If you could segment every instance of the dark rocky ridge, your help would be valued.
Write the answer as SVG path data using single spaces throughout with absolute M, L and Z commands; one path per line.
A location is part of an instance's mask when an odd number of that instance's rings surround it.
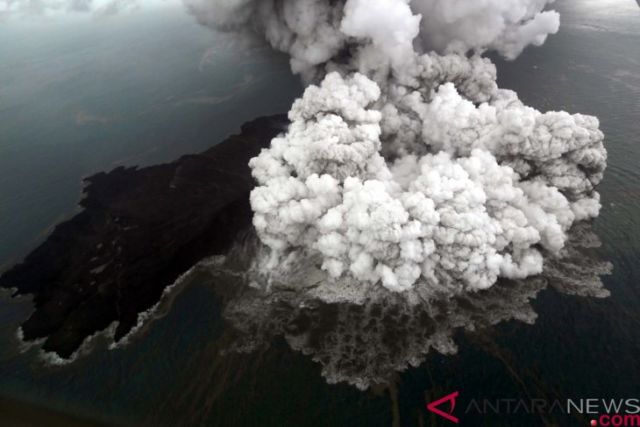
M 159 299 L 163 291 L 183 273 L 203 258 L 226 252 L 238 231 L 250 226 L 252 216 L 248 195 L 254 184 L 248 166 L 249 159 L 257 155 L 287 124 L 287 117 L 280 115 L 257 119 L 244 125 L 240 134 L 234 135 L 201 154 L 187 155 L 171 163 L 139 169 L 120 167 L 108 173 L 100 173 L 87 179 L 84 199 L 80 203 L 84 210 L 73 218 L 57 226 L 45 242 L 27 256 L 23 263 L 15 266 L 0 277 L 0 286 L 17 288 L 16 294 L 33 294 L 35 311 L 22 325 L 24 340 L 46 338 L 43 349 L 68 359 L 87 337 L 106 328 L 114 321 L 119 321 L 114 337 L 117 342 L 135 326 L 138 314 L 152 307 Z

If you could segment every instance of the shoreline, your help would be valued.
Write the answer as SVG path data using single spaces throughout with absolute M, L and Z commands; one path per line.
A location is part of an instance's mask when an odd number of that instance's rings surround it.
M 288 123 L 284 115 L 257 118 L 244 124 L 240 133 L 231 136 L 203 153 L 183 156 L 171 163 L 140 168 L 121 168 L 89 177 L 80 205 L 85 208 L 74 217 L 57 225 L 47 239 L 21 262 L 0 275 L 0 287 L 14 289 L 12 296 L 32 295 L 34 311 L 21 325 L 22 341 L 37 341 L 43 352 L 56 354 L 60 360 L 72 359 L 90 337 L 106 333 L 113 336 L 114 346 L 136 334 L 149 317 L 153 317 L 168 288 L 203 259 L 225 254 L 238 232 L 251 224 L 249 193 L 254 185 L 248 164 Z

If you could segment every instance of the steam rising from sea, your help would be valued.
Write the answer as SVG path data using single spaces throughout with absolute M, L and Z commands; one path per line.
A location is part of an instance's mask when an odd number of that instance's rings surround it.
M 497 87 L 495 66 L 481 54 L 491 49 L 512 60 L 528 45 L 541 45 L 549 34 L 559 31 L 559 14 L 545 9 L 547 0 L 486 1 L 460 0 L 344 0 L 340 1 L 306 0 L 184 0 L 199 21 L 214 27 L 257 35 L 291 57 L 291 69 L 309 83 L 304 95 L 294 103 L 289 113 L 291 127 L 250 163 L 258 187 L 250 194 L 258 238 L 270 249 L 256 261 L 267 276 L 279 265 L 302 259 L 315 259 L 326 276 L 313 295 L 326 301 L 362 301 L 381 288 L 411 298 L 449 297 L 492 287 L 501 278 L 522 279 L 542 273 L 546 257 L 559 257 L 574 223 L 598 216 L 600 205 L 597 189 L 607 162 L 597 118 L 564 112 L 540 112 L 523 104 L 514 92 Z
M 321 364 L 324 377 L 331 383 L 344 381 L 361 388 L 388 383 L 396 372 L 421 363 L 432 348 L 447 355 L 458 350 L 452 337 L 457 329 L 474 331 L 512 318 L 532 324 L 537 316 L 528 302 L 549 285 L 564 293 L 596 297 L 608 296 L 599 276 L 610 272 L 611 266 L 588 257 L 589 248 L 598 244 L 587 221 L 599 215 L 600 197 L 595 188 L 603 178 L 607 156 L 597 118 L 560 111 L 541 112 L 523 104 L 515 92 L 498 88 L 496 66 L 482 54 L 489 49 L 513 60 L 529 45 L 539 46 L 559 29 L 559 13 L 547 10 L 548 0 L 367 0 L 183 0 L 201 24 L 261 39 L 290 56 L 291 67 L 309 86 L 289 111 L 290 128 L 249 164 L 258 185 L 251 194 L 255 233 L 235 249 L 211 274 L 240 281 L 224 313 L 240 335 L 229 351 L 252 351 L 270 344 L 277 335 Z
M 269 274 L 272 286 L 264 289 L 262 272 L 252 264 L 252 256 L 258 256 L 265 248 L 252 233 L 239 242 L 228 256 L 206 266 L 211 283 L 226 300 L 223 316 L 231 326 L 232 344 L 225 349 L 225 354 L 261 352 L 282 337 L 293 350 L 301 352 L 320 364 L 322 374 L 329 383 L 345 382 L 361 389 L 392 383 L 397 373 L 420 365 L 432 350 L 449 356 L 459 351 L 455 338 L 457 331 L 478 332 L 512 319 L 532 325 L 538 317 L 530 302 L 542 291 L 550 287 L 562 294 L 601 298 L 609 295 L 600 278 L 611 272 L 611 264 L 594 258 L 594 248 L 599 247 L 599 240 L 586 223 L 581 223 L 572 229 L 560 257 L 548 259 L 543 274 L 524 279 L 512 280 L 501 279 L 489 289 L 464 293 L 448 298 L 407 298 L 415 293 L 394 293 L 378 287 L 362 299 L 338 302 L 327 302 L 321 269 L 312 267 L 312 260 L 282 266 Z M 335 289 L 336 293 L 343 297 L 345 289 Z

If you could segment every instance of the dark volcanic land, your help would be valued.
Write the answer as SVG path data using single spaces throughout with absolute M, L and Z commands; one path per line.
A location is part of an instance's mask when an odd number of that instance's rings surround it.
M 171 284 L 183 273 L 205 257 L 226 252 L 239 231 L 250 225 L 252 216 L 248 196 L 254 185 L 247 163 L 289 124 L 285 115 L 258 118 L 242 126 L 241 132 L 200 154 L 185 156 L 171 163 L 139 169 L 120 167 L 108 173 L 100 173 L 86 179 L 85 197 L 80 203 L 84 210 L 68 221 L 57 226 L 45 242 L 27 256 L 23 263 L 13 267 L 0 277 L 0 286 L 17 289 L 14 295 L 33 294 L 35 311 L 22 325 L 24 340 L 46 338 L 43 348 L 67 359 L 81 345 L 84 339 L 118 321 L 115 337 L 116 343 L 136 325 L 138 315 L 158 302 L 164 289 Z

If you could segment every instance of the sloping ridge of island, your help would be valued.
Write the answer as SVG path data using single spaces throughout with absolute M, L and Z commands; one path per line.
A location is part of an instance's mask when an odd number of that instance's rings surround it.
M 250 227 L 252 216 L 249 201 L 249 194 L 254 185 L 247 162 L 289 125 L 285 115 L 258 118 L 243 125 L 241 132 L 200 154 L 186 155 L 171 163 L 142 168 L 119 168 L 107 173 L 99 173 L 87 179 L 84 198 L 79 203 L 84 209 L 71 219 L 58 225 L 44 242 L 26 257 L 22 263 L 11 268 L 0 277 L 0 286 L 16 289 L 14 296 L 32 293 L 35 311 L 22 325 L 23 340 L 30 341 L 44 338 L 43 350 L 69 359 L 86 338 L 109 327 L 115 321 L 119 322 L 113 339 L 118 342 L 136 325 L 138 315 L 156 304 L 166 288 L 182 274 L 204 258 L 226 252 L 240 230 Z

